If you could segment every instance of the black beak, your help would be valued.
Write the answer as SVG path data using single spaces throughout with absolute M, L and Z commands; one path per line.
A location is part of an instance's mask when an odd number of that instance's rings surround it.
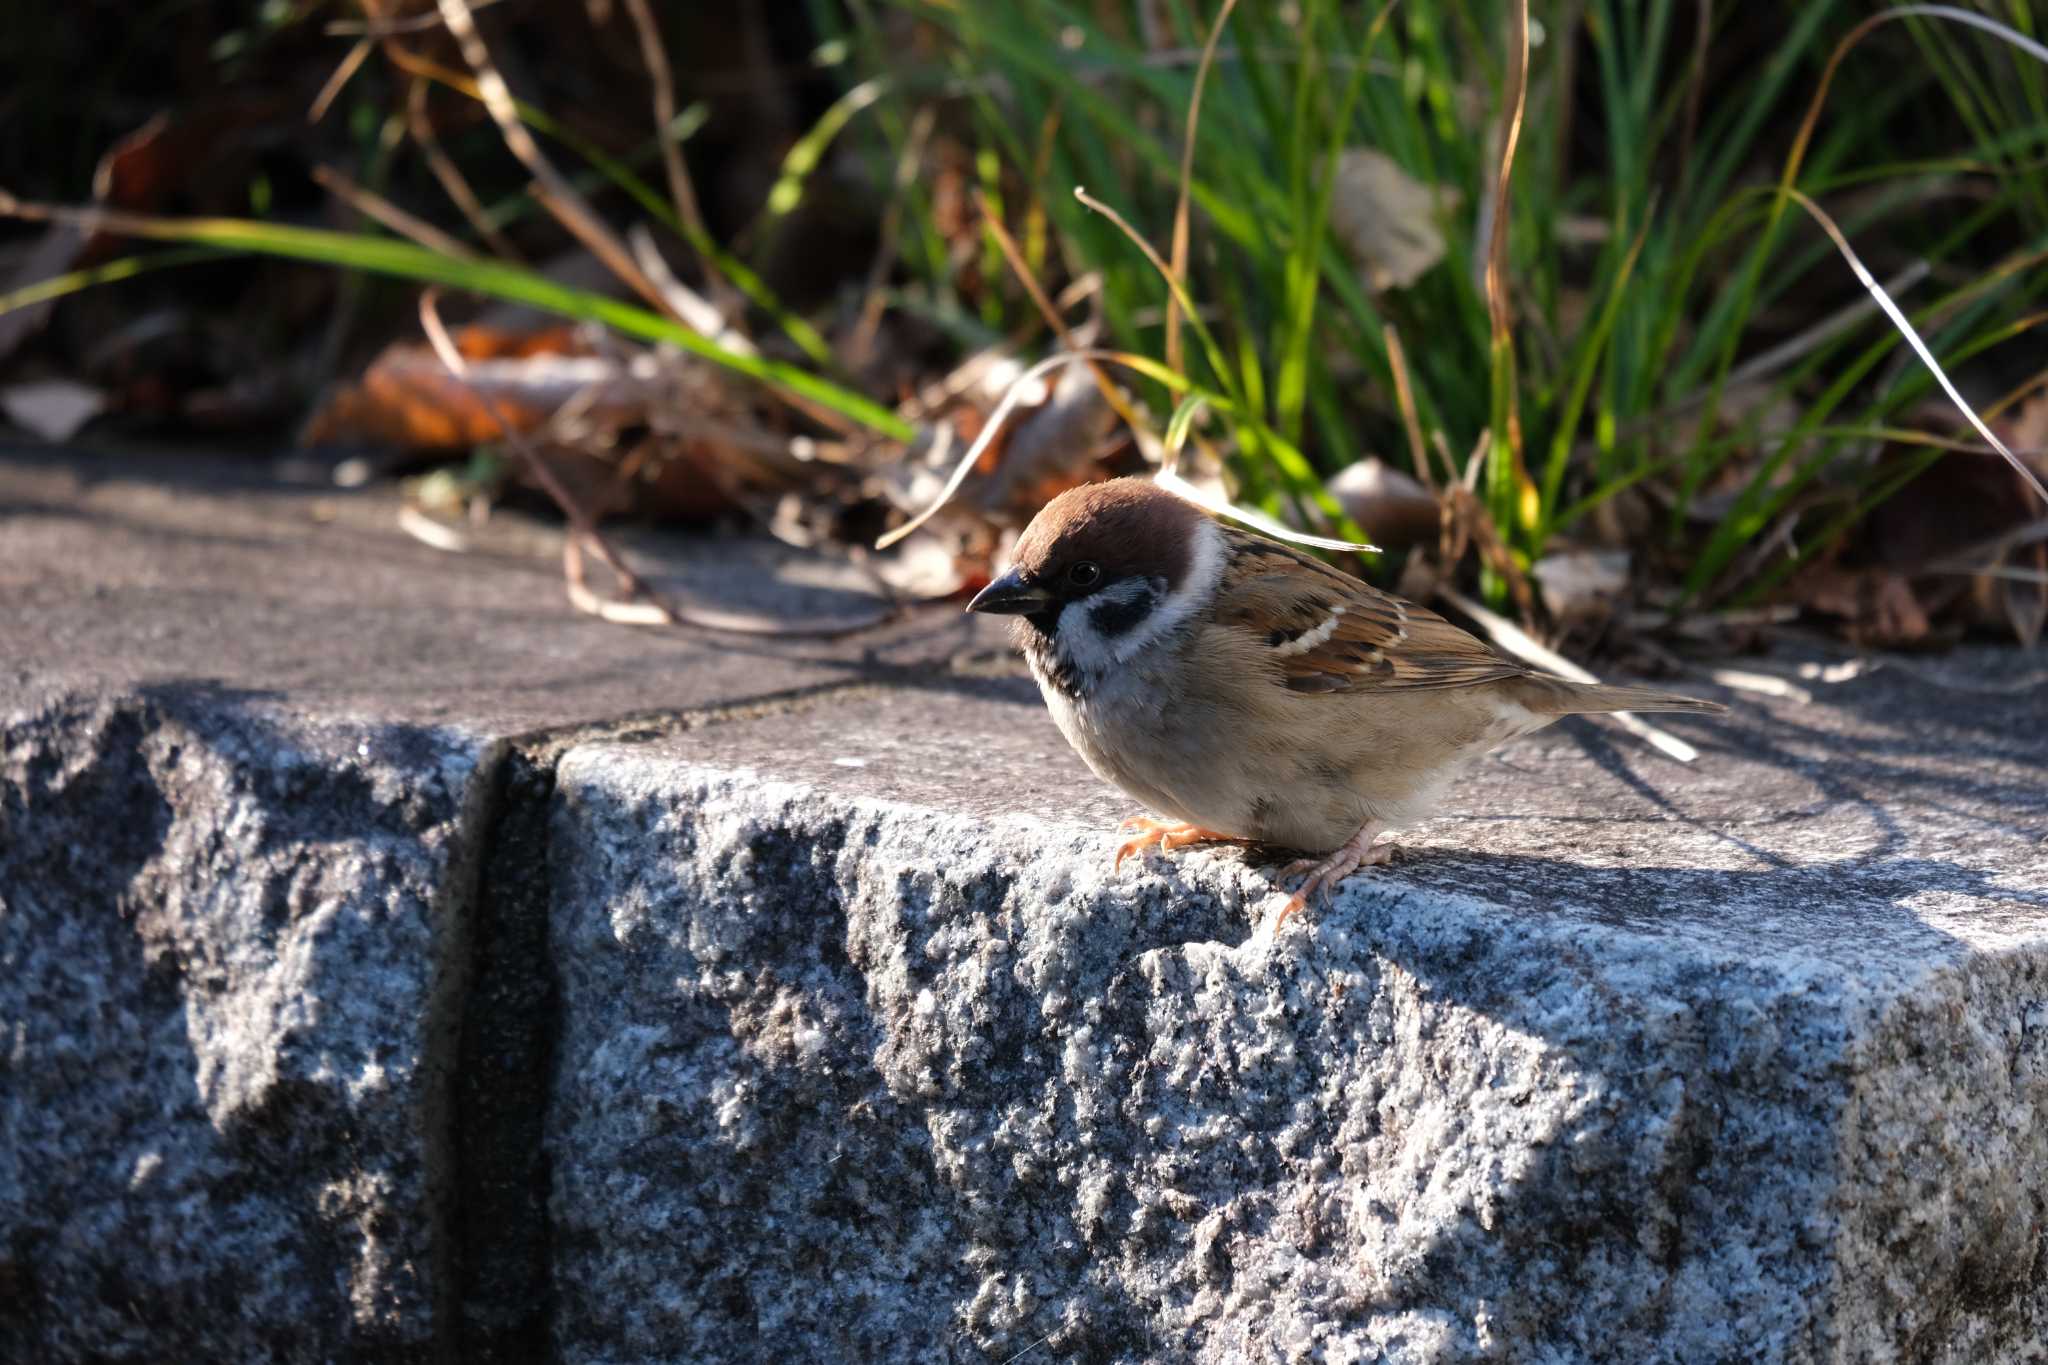
M 1014 569 L 990 583 L 968 604 L 967 611 L 1003 615 L 1028 615 L 1049 607 L 1055 599 L 1041 589 L 1030 584 Z

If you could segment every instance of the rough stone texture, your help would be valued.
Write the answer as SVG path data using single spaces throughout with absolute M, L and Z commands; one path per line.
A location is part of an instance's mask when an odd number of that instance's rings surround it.
M 472 556 L 444 556 L 399 532 L 390 495 L 349 495 L 248 462 L 102 460 L 0 457 L 0 1360 L 518 1358 L 542 1336 L 549 1285 L 539 1114 L 547 1102 L 549 1026 L 544 834 L 553 753 L 531 732 L 634 728 L 636 718 L 826 691 L 961 643 L 959 627 L 917 622 L 853 642 L 733 640 L 622 630 L 575 615 L 561 596 L 558 539 L 517 518 L 502 518 Z M 679 586 L 721 606 L 826 618 L 869 605 L 843 573 L 752 542 L 706 541 L 667 561 Z
M 1271 905 L 1263 870 L 1233 852 L 1109 875 L 1107 826 L 1124 804 L 1086 785 L 1029 694 L 888 696 L 646 745 L 579 747 L 559 769 L 553 864 L 563 1007 L 557 1098 L 549 1120 L 563 1358 L 1002 1360 L 1033 1346 L 1071 1360 L 2036 1360 L 2048 1327 L 2048 810 L 2038 695 L 1943 694 L 1894 672 L 1843 686 L 1829 707 L 1742 704 L 1732 724 L 1691 728 L 1708 752 L 1688 771 L 1580 725 L 1520 744 L 1488 763 L 1391 872 L 1352 881 L 1332 908 L 1274 939 L 1254 928 Z
M 232 692 L 149 691 L 120 701 L 83 699 L 0 713 L 0 1285 L 0 1358 L 304 1359 L 339 1350 L 359 1359 L 418 1356 L 432 1341 L 448 1123 L 444 1085 L 428 1063 L 460 1009 L 460 907 L 479 811 L 478 750 L 419 731 L 281 727 Z
M 1486 762 L 1397 862 L 1272 939 L 1267 865 L 1232 849 L 1107 868 L 1125 801 L 1086 774 L 972 623 L 932 613 L 855 640 L 728 640 L 601 626 L 561 602 L 556 540 L 506 517 L 465 557 L 433 552 L 395 530 L 391 502 L 236 466 L 0 456 L 0 1359 L 991 1360 L 2029 1361 L 2048 1359 L 2048 738 L 2038 660 L 1990 650 L 1827 685 L 1813 706 L 1741 698 L 1729 723 L 1687 727 L 1706 754 L 1686 770 L 1590 723 L 1549 731 Z M 666 556 L 671 581 L 711 605 L 826 618 L 864 605 L 856 579 L 775 549 L 711 539 Z

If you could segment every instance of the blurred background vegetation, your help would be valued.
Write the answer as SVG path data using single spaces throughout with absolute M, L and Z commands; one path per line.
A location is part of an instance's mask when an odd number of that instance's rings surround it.
M 1029 366 L 1076 346 L 1127 352 L 1141 367 L 1062 364 L 1029 378 L 953 504 L 875 568 L 907 600 L 956 595 L 984 579 L 1006 536 L 1060 486 L 1156 465 L 1173 446 L 1193 480 L 1304 529 L 1382 544 L 1350 566 L 1417 596 L 1471 592 L 1570 649 L 1645 665 L 1814 623 L 1862 642 L 1934 647 L 1979 630 L 2034 643 L 2048 618 L 2048 511 L 1965 421 L 1785 185 L 1824 205 L 1994 432 L 2048 473 L 2048 62 L 1952 15 L 1917 12 L 1879 23 L 1869 0 L 1777 6 L 1571 0 L 1529 6 L 1526 81 L 1517 78 L 1516 7 L 1499 0 L 1382 4 L 1377 0 L 784 0 L 101 1 L 16 15 L 0 45 L 11 80 L 0 101 L 0 390 L 10 422 L 45 440 L 304 441 L 349 478 L 406 477 L 415 534 L 447 536 L 538 480 L 581 516 L 746 523 L 850 557 L 928 502 Z M 1499 295 L 1484 281 L 1515 95 L 1525 98 L 1505 206 Z M 2048 16 L 2021 0 L 1971 10 L 2037 42 Z M 451 327 L 453 357 L 422 339 L 421 292 Z M 1186 322 L 1146 244 L 1185 272 Z

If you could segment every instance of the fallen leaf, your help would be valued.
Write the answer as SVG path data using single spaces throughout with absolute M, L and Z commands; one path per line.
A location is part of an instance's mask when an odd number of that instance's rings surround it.
M 1087 364 L 1077 359 L 1061 367 L 1043 402 L 1030 411 L 1012 416 L 1012 425 L 1000 447 L 1000 456 L 981 499 L 983 507 L 1002 511 L 1035 510 L 1061 492 L 1094 477 L 1093 460 L 1115 423 L 1115 416 Z
M 1626 551 L 1567 549 L 1547 554 L 1533 565 L 1531 573 L 1553 618 L 1565 629 L 1606 621 L 1629 588 L 1630 555 Z
M 1384 549 L 1397 550 L 1437 539 L 1442 518 L 1437 499 L 1417 480 L 1374 456 L 1350 464 L 1327 481 L 1326 490 L 1350 518 L 1360 526 L 1372 542 Z
M 1849 569 L 1835 564 L 1816 564 L 1798 575 L 1787 588 L 1787 596 L 1807 609 L 1842 619 L 1846 636 L 1858 644 L 1882 647 L 1910 646 L 1926 641 L 1932 624 L 1905 576 L 1877 567 Z
M 427 345 L 407 342 L 391 345 L 371 363 L 355 383 L 336 388 L 303 427 L 301 444 L 372 444 L 413 451 L 459 449 L 504 437 L 500 419 L 517 431 L 530 431 L 545 421 L 564 403 L 594 386 L 626 386 L 619 362 L 606 357 L 568 354 L 574 335 L 564 327 L 526 336 L 508 335 L 487 328 L 467 327 L 454 333 L 455 346 L 471 364 L 466 379 L 452 374 Z
M 53 379 L 13 385 L 0 391 L 0 408 L 13 423 L 52 443 L 66 442 L 107 406 L 105 395 L 98 389 L 69 380 Z
M 1461 196 L 1455 190 L 1433 187 L 1416 180 L 1384 153 L 1370 148 L 1349 148 L 1338 157 L 1329 213 L 1331 228 L 1365 273 L 1368 284 L 1375 291 L 1410 286 L 1445 256 L 1445 240 L 1437 224 L 1438 214 L 1454 210 Z

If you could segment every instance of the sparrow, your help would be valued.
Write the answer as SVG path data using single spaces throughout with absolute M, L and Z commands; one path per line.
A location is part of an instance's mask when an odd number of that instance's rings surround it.
M 1282 871 L 1282 881 L 1305 876 L 1276 925 L 1365 865 L 1385 864 L 1393 851 L 1378 836 L 1410 826 L 1434 809 L 1459 772 L 1488 751 L 1568 715 L 1622 711 L 1719 712 L 1720 705 L 1647 688 L 1586 684 L 1540 673 L 1415 603 L 1376 589 L 1289 545 L 1246 531 L 1143 478 L 1124 478 L 1072 488 L 1045 505 L 1018 540 L 1009 568 L 972 599 L 968 611 L 1013 616 L 1012 634 L 1061 733 L 1094 773 L 1158 815 L 1125 822 L 1140 834 L 1117 850 L 1116 866 L 1135 851 L 1219 841 L 1278 846 L 1313 854 Z

